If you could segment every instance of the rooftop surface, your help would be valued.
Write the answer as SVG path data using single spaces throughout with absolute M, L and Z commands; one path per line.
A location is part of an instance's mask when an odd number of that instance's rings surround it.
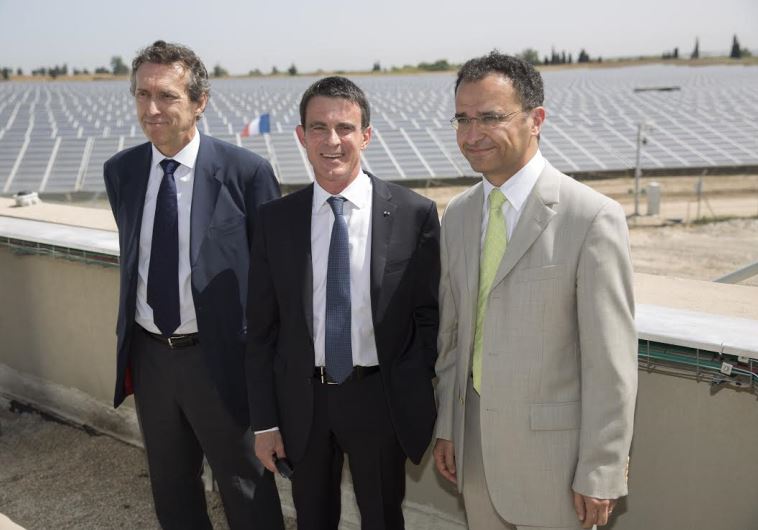
M 91 431 L 72 427 L 0 398 L 0 512 L 27 530 L 56 529 L 60 530 L 119 529 L 161 529 L 154 515 L 145 456 L 141 449 Z M 228 529 L 218 492 L 207 492 L 208 510 L 215 530 Z M 295 529 L 294 521 L 289 519 L 287 529 Z M 6 530 L 1 519 L 0 530 Z

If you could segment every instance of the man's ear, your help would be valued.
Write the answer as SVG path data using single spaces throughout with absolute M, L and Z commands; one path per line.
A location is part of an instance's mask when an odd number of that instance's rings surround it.
M 530 113 L 532 121 L 532 134 L 535 136 L 539 136 L 541 132 L 542 127 L 546 118 L 546 112 L 544 107 L 540 106 L 531 110 Z
M 370 125 L 363 129 L 362 128 L 363 143 L 362 141 L 361 150 L 365 149 L 368 145 L 370 141 L 372 134 L 372 128 Z
M 199 99 L 197 103 L 196 116 L 196 120 L 199 120 L 203 113 L 208 101 L 208 94 L 202 94 Z
M 303 147 L 306 147 L 305 142 L 305 133 L 304 129 L 302 125 L 297 125 L 296 130 L 295 132 L 300 143 Z

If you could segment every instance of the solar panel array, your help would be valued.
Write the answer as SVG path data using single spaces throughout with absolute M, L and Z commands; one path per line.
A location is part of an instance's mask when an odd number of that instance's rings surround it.
M 642 157 L 643 169 L 669 169 L 758 165 L 758 67 L 735 66 L 687 67 L 667 65 L 652 65 L 628 68 L 572 69 L 544 72 L 548 118 L 541 134 L 541 150 L 554 165 L 567 173 L 627 170 L 635 166 L 637 126 L 644 121 L 650 124 Z M 133 101 L 125 81 L 91 82 L 0 83 L 0 194 L 32 189 L 43 192 L 103 191 L 102 165 L 114 152 L 146 141 L 135 117 Z M 409 76 L 357 76 L 355 80 L 367 93 L 372 109 L 373 138 L 362 159 L 365 168 L 388 180 L 446 179 L 474 175 L 455 143 L 455 134 L 448 121 L 454 112 L 452 73 Z M 315 78 L 295 77 L 214 80 L 212 86 L 212 96 L 199 126 L 201 131 L 255 151 L 271 161 L 282 184 L 308 183 L 313 175 L 295 135 L 300 95 Z M 246 123 L 262 113 L 271 114 L 272 134 L 242 138 L 238 135 Z M 678 86 L 681 90 L 634 92 L 635 87 Z

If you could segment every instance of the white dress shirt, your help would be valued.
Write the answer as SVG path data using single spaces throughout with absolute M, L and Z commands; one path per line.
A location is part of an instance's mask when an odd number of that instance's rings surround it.
M 193 139 L 181 151 L 171 158 L 180 164 L 174 174 L 177 193 L 179 256 L 178 273 L 180 312 L 180 324 L 174 334 L 194 333 L 198 331 L 195 311 L 191 289 L 190 244 L 190 222 L 195 168 L 200 142 L 199 134 L 196 128 Z M 152 309 L 147 302 L 147 286 L 156 202 L 160 185 L 164 175 L 160 162 L 167 158 L 153 145 L 149 178 L 145 198 L 139 245 L 137 294 L 135 322 L 148 331 L 161 334 L 154 322 Z
M 373 324 L 370 289 L 372 186 L 370 178 L 361 171 L 354 181 L 338 195 L 346 199 L 343 210 L 348 229 L 350 270 L 351 324 L 351 340 L 353 365 L 373 366 L 378 364 Z M 332 226 L 334 222 L 334 214 L 327 200 L 331 195 L 315 181 L 313 194 L 311 228 L 311 240 L 313 283 L 313 324 L 315 357 L 314 366 L 325 366 L 325 325 L 327 269 Z
M 535 154 L 525 166 L 507 180 L 499 188 L 507 199 L 502 208 L 507 227 L 507 237 L 509 242 L 520 218 L 524 205 L 536 182 L 545 167 L 546 161 L 538 149 Z M 481 247 L 483 248 L 489 215 L 489 194 L 496 187 L 483 177 L 483 189 L 484 195 L 481 234 Z

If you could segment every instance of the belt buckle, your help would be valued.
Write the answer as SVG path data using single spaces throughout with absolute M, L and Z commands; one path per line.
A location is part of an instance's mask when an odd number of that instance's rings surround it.
M 321 384 L 335 385 L 339 383 L 331 381 L 327 380 L 328 375 L 326 372 L 325 366 L 319 366 L 319 377 Z
M 175 349 L 174 341 L 176 340 L 175 337 L 169 336 L 167 339 L 168 344 L 171 349 Z

